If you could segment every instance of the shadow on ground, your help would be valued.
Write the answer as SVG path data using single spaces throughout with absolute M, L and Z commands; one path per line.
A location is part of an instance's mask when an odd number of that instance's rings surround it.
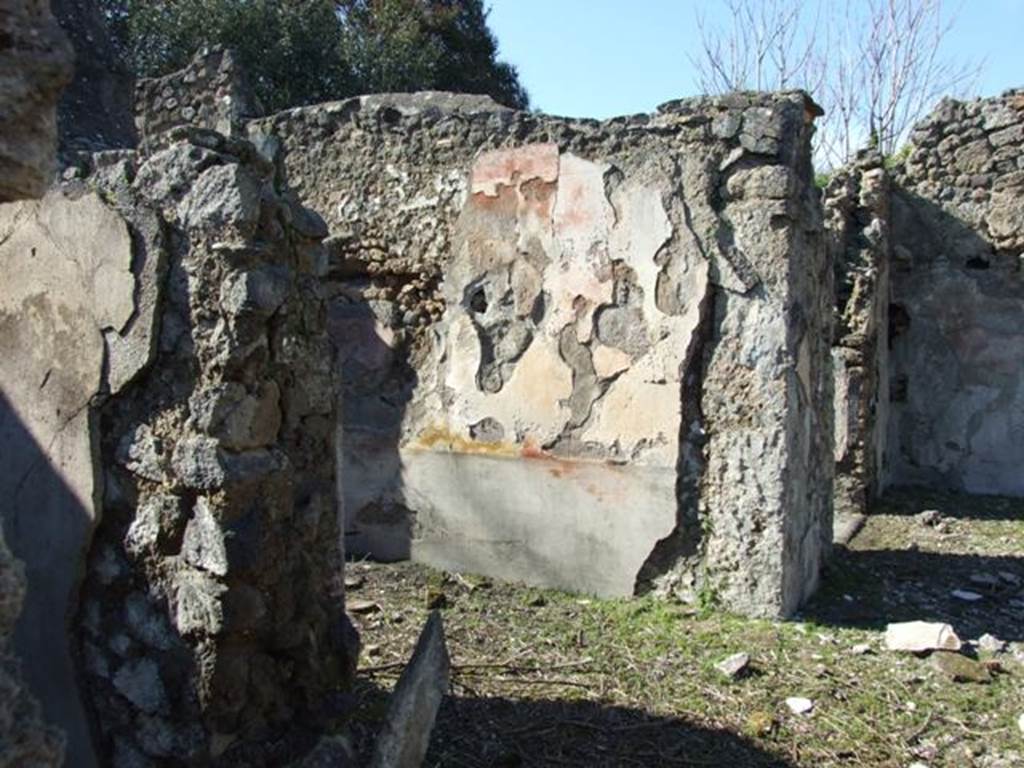
M 970 582 L 968 577 L 977 573 L 1007 572 L 1024 575 L 1024 558 L 948 554 L 901 550 L 856 551 L 840 547 L 835 554 L 822 591 L 803 612 L 802 617 L 824 624 L 884 630 L 886 623 L 917 620 L 947 622 L 951 624 L 963 639 L 972 639 L 988 632 L 1005 641 L 1024 641 L 1024 610 L 1010 602 L 1018 590 L 1007 585 L 986 588 Z M 968 590 L 981 595 L 981 601 L 968 602 L 952 596 L 953 590 Z
M 917 515 L 927 510 L 936 510 L 943 519 L 994 521 L 999 520 L 1024 521 L 1024 498 L 988 495 L 975 495 L 918 487 L 908 487 L 888 490 L 884 497 L 873 504 L 872 514 L 882 514 L 906 517 Z
M 512 768 L 540 766 L 637 766 L 741 766 L 753 768 L 791 768 L 792 763 L 729 731 L 709 728 L 676 717 L 656 717 L 638 710 L 589 702 L 539 699 L 521 700 L 475 696 L 468 694 L 447 696 L 441 706 L 424 766 L 443 768 Z M 364 678 L 356 684 L 357 709 L 352 727 L 359 765 L 369 763 L 376 731 L 387 707 L 387 692 Z
M 1024 555 L 1020 546 L 1024 533 L 1024 500 L 913 490 L 892 492 L 877 504 L 860 533 L 847 545 L 836 547 L 820 591 L 801 616 L 825 624 L 882 630 L 888 622 L 919 620 L 949 622 L 963 639 L 975 639 L 988 632 L 1005 641 L 1024 641 Z M 968 591 L 977 597 L 969 601 L 953 596 L 954 591 Z M 937 522 L 924 522 L 929 509 L 938 512 Z

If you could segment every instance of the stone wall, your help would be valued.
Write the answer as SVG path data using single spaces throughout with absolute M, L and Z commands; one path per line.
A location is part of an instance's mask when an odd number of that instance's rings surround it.
M 1024 90 L 1015 90 L 996 98 L 964 102 L 946 99 L 913 130 L 909 147 L 886 173 L 877 157 L 865 156 L 833 177 L 825 192 L 826 221 L 837 270 L 837 333 L 833 352 L 836 371 L 836 511 L 859 512 L 887 485 L 919 485 L 972 492 L 1021 495 L 1024 489 L 1019 467 L 1024 457 L 1024 407 L 1020 363 L 1024 350 L 1024 285 L 1021 272 L 1024 249 Z
M 675 590 L 688 598 L 717 596 L 729 607 L 763 616 L 787 614 L 813 589 L 830 534 L 831 463 L 815 457 L 832 454 L 831 397 L 827 341 L 831 319 L 831 282 L 810 173 L 808 141 L 814 109 L 800 94 L 689 100 L 667 104 L 657 114 L 596 123 L 512 112 L 478 97 L 420 94 L 356 99 L 281 113 L 249 124 L 250 136 L 266 157 L 277 159 L 290 190 L 327 220 L 327 275 L 333 333 L 342 349 L 345 441 L 344 490 L 350 546 L 383 557 L 411 557 L 438 565 L 605 594 L 629 594 L 652 587 Z
M 1024 252 L 1024 90 L 1015 90 L 997 98 L 967 102 L 945 100 L 912 132 L 912 152 L 896 170 L 892 210 L 894 252 L 892 273 L 893 307 L 891 322 L 892 414 L 890 424 L 890 471 L 893 482 L 960 489 L 978 493 L 1024 494 L 1024 392 L 1021 363 L 1024 358 L 1024 286 L 1021 269 Z
M 230 51 L 214 48 L 199 51 L 186 68 L 158 78 L 143 78 L 138 81 L 135 91 L 135 126 L 140 142 L 147 148 L 169 136 L 172 128 L 185 126 L 215 130 L 229 137 L 241 134 L 245 120 L 262 114 L 262 109 Z
M 56 103 L 62 86 L 70 77 L 70 48 L 49 13 L 48 3 L 19 0 L 0 0 L 0 69 L 5 75 L 0 81 L 0 204 L 40 195 L 52 174 L 56 152 Z M 65 754 L 65 736 L 42 720 L 39 702 L 23 676 L 22 661 L 12 650 L 12 637 L 21 616 L 26 592 L 25 565 L 13 556 L 7 544 L 7 514 L 2 515 L 0 530 L 0 766 L 32 765 L 41 768 L 61 765 Z M 0 485 L 4 485 L 12 464 L 34 447 L 34 441 L 12 411 L 6 392 L 0 387 Z M 5 505 L 12 499 L 4 492 Z M 49 723 L 54 712 L 46 712 Z M 0 365 L 6 370 L 6 359 Z
M 279 765 L 281 749 L 296 749 L 281 733 L 314 727 L 328 691 L 350 675 L 355 658 L 341 596 L 341 538 L 337 523 L 335 458 L 337 388 L 321 287 L 323 224 L 316 215 L 278 196 L 274 169 L 248 144 L 208 130 L 179 128 L 155 153 L 106 152 L 79 159 L 78 175 L 37 202 L 0 207 L 0 260 L 10 277 L 0 298 L 1 382 L 15 418 L 3 425 L 7 459 L 1 478 L 12 548 L 28 562 L 29 595 L 15 641 L 28 660 L 28 680 L 71 737 L 77 766 L 92 764 L 92 755 L 118 766 L 188 764 Z M 93 745 L 77 689 L 98 728 Z M 32 440 L 10 431 L 21 424 Z
M 131 239 L 124 222 L 93 193 L 73 200 L 53 190 L 43 200 L 0 206 L 0 260 L 7 275 L 0 303 L 0 382 L 10 414 L 3 427 L 4 465 L 0 473 L 0 493 L 9 502 L 4 511 L 4 524 L 12 551 L 25 561 L 29 586 L 25 608 L 15 635 L 15 647 L 26 661 L 26 678 L 44 705 L 44 711 L 67 732 L 71 753 L 81 756 L 82 765 L 91 765 L 88 721 L 77 691 L 67 625 L 80 578 L 83 554 L 95 522 L 100 491 L 93 451 L 95 435 L 90 405 L 102 388 L 105 351 L 104 329 L 122 329 L 134 313 Z
M 304 721 L 311 725 L 327 691 L 345 677 L 355 660 L 346 654 L 340 587 L 341 564 L 335 500 L 335 390 L 324 303 L 317 280 L 322 262 L 316 215 L 288 203 L 275 194 L 273 170 L 248 145 L 209 131 L 188 129 L 167 149 L 97 169 L 94 184 L 139 217 L 139 234 L 153 213 L 164 223 L 164 243 L 153 279 L 140 281 L 142 288 L 163 283 L 152 365 L 112 395 L 99 411 L 101 464 L 104 468 L 103 519 L 91 548 L 78 619 L 87 686 L 101 726 L 103 746 L 126 764 L 206 763 L 237 743 L 245 765 L 276 764 L 273 756 L 254 751 L 253 743 Z
M 834 504 L 836 515 L 862 514 L 868 510 L 870 501 L 879 495 L 885 484 L 887 432 L 890 405 L 888 332 L 889 324 L 891 243 L 890 238 L 890 180 L 880 155 L 869 152 L 831 177 L 823 196 L 828 241 L 836 276 L 836 317 L 832 350 L 835 393 L 835 450 L 836 470 Z

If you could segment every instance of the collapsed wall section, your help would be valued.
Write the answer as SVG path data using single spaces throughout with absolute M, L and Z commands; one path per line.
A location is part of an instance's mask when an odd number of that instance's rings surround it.
M 1020 361 L 1024 358 L 1024 287 L 1021 270 L 1024 253 L 1024 90 L 1012 90 L 997 98 L 964 102 L 946 99 L 912 132 L 910 154 L 894 171 L 891 341 L 892 405 L 889 434 L 890 471 L 892 483 L 928 485 L 981 493 L 1024 494 L 1024 477 L 1019 470 L 1024 457 L 1024 391 Z
M 694 596 L 718 592 L 725 605 L 765 616 L 789 613 L 813 587 L 830 532 L 831 462 L 816 460 L 821 449 L 831 456 L 831 405 L 827 341 L 831 284 L 810 175 L 808 140 L 815 108 L 800 94 L 688 100 L 667 105 L 657 114 L 602 122 L 564 120 L 506 110 L 480 97 L 421 94 L 357 99 L 281 113 L 249 124 L 250 137 L 272 159 L 303 204 L 320 212 L 328 223 L 326 275 L 333 333 L 342 349 L 345 442 L 344 493 L 350 546 L 383 557 L 404 557 L 546 585 L 616 595 L 654 586 Z

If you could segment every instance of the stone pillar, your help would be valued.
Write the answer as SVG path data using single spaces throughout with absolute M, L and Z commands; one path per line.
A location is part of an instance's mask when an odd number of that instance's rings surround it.
M 314 723 L 327 691 L 350 675 L 355 656 L 345 644 L 334 461 L 336 389 L 318 275 L 323 267 L 322 220 L 276 194 L 273 169 L 249 145 L 209 131 L 193 130 L 166 149 L 98 172 L 93 183 L 134 209 L 153 210 L 166 222 L 166 266 L 156 279 L 160 289 L 155 359 L 127 385 L 112 394 L 99 411 L 99 447 L 104 476 L 103 517 L 90 552 L 78 621 L 85 676 L 102 736 L 102 749 L 124 766 L 171 759 L 201 763 L 296 727 Z
M 824 244 L 820 207 L 813 183 L 809 143 L 815 107 L 795 99 L 766 108 L 755 104 L 742 111 L 742 122 L 732 128 L 738 147 L 720 185 L 725 201 L 720 241 L 734 277 L 719 280 L 704 371 L 701 404 L 707 461 L 701 488 L 701 514 L 707 533 L 702 589 L 709 600 L 750 616 L 788 616 L 815 590 L 832 535 L 832 390 L 829 344 L 832 316 L 832 270 Z
M 55 167 L 57 134 L 56 103 L 64 86 L 70 81 L 72 56 L 70 45 L 51 14 L 49 0 L 0 0 L 0 71 L 5 75 L 0 90 L 0 202 L 40 197 L 52 178 Z

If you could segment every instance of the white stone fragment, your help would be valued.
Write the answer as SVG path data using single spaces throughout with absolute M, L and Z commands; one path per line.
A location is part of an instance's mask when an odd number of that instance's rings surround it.
M 1007 643 L 989 633 L 984 633 L 975 643 L 978 649 L 994 653 L 1003 653 L 1007 648 Z
M 959 638 L 949 624 L 918 621 L 891 623 L 887 625 L 885 637 L 885 647 L 889 650 L 913 652 L 917 653 L 938 650 L 959 651 L 962 644 Z
M 794 715 L 803 715 L 808 714 L 813 710 L 814 704 L 810 699 L 803 697 L 790 697 L 785 700 L 785 704 Z
M 969 602 L 976 602 L 981 600 L 984 598 L 981 594 L 968 590 L 962 590 L 958 589 L 951 592 L 952 597 L 961 600 Z
M 715 665 L 716 670 L 726 677 L 731 679 L 735 679 L 743 675 L 750 665 L 750 656 L 746 653 L 741 652 L 732 655 L 722 660 Z

